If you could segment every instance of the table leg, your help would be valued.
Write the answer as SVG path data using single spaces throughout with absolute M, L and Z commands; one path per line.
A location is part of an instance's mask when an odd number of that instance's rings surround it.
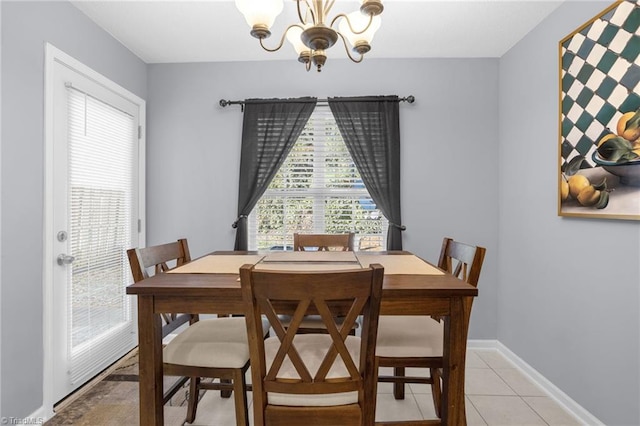
M 153 312 L 154 301 L 153 296 L 146 296 L 138 295 L 138 324 L 139 346 L 139 380 L 140 426 L 153 425 L 162 426 L 164 422 L 163 415 L 163 378 L 162 355 L 162 327 L 160 315 Z
M 451 312 L 449 317 L 445 319 L 443 386 L 442 405 L 442 425 L 466 425 L 465 400 L 464 396 L 466 347 L 469 317 L 466 312 L 466 308 L 463 298 L 451 298 Z

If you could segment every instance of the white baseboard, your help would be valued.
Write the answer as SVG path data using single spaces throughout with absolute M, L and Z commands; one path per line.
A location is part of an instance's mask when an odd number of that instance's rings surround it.
M 502 343 L 496 340 L 469 340 L 466 346 L 470 349 L 489 350 L 494 350 L 498 352 L 511 362 L 533 382 L 537 385 L 565 410 L 573 415 L 581 424 L 592 426 L 605 426 L 602 422 L 551 382 L 545 377 L 518 356 Z
M 495 340 L 490 340 L 486 339 L 488 340 L 468 340 L 467 343 L 467 348 L 472 349 L 490 349 L 497 350 L 499 341 Z
M 54 415 L 53 411 L 48 410 L 43 406 L 28 416 L 24 418 L 4 417 L 2 419 L 2 424 L 31 425 L 43 425 L 47 421 L 51 419 Z

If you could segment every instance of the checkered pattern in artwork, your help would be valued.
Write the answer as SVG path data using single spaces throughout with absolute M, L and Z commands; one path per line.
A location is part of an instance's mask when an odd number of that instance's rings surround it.
M 582 167 L 593 167 L 592 153 L 596 150 L 598 140 L 610 130 L 615 132 L 617 122 L 621 115 L 640 108 L 640 0 L 625 0 L 612 10 L 597 18 L 582 30 L 561 42 L 561 156 L 563 165 L 578 155 L 584 156 L 586 160 Z

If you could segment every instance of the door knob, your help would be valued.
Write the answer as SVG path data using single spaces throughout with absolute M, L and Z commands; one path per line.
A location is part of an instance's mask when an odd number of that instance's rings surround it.
M 58 254 L 57 261 L 58 265 L 62 265 L 60 266 L 71 264 L 75 259 L 75 257 L 73 256 L 68 255 L 64 254 L 60 254 L 59 256 Z

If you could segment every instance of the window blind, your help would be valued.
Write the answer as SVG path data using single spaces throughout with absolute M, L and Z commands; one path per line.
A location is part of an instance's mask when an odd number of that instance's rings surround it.
M 330 109 L 325 107 L 317 107 L 280 169 L 249 217 L 249 250 L 265 250 L 292 249 L 294 232 L 313 233 L 356 233 L 355 249 L 360 250 L 385 250 L 388 222 L 377 208 L 365 187 L 339 131 Z
M 75 259 L 68 271 L 69 284 L 67 321 L 68 351 L 72 384 L 84 380 L 95 371 L 108 366 L 126 351 L 133 347 L 130 298 L 125 295 L 125 288 L 132 281 L 125 250 L 132 246 L 131 235 L 133 219 L 131 215 L 135 189 L 136 122 L 132 116 L 89 95 L 68 86 L 68 190 L 70 250 Z

